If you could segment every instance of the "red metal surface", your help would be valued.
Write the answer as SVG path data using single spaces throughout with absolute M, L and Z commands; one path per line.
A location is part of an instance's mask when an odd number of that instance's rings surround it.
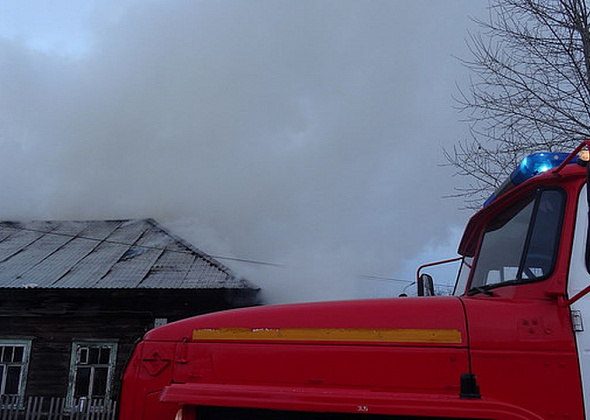
M 556 299 L 506 299 L 499 296 L 491 297 L 482 294 L 473 297 L 463 298 L 469 323 L 470 352 L 472 371 L 477 377 L 482 396 L 529 409 L 544 418 L 563 418 L 580 419 L 584 418 L 577 353 L 570 320 L 569 308 L 558 305 Z M 510 294 L 509 287 L 504 290 L 496 289 L 496 294 Z
M 455 396 L 441 396 L 429 394 L 378 392 L 363 389 L 305 388 L 298 388 L 283 386 L 245 385 L 173 384 L 165 389 L 162 397 L 164 401 L 194 405 L 208 405 L 253 408 L 263 407 L 268 409 L 321 412 L 376 414 L 391 413 L 406 416 L 440 417 L 475 419 L 473 418 L 510 420 L 523 419 L 544 419 L 534 413 L 517 406 L 494 400 L 478 400 L 460 399 Z
M 174 382 L 194 382 L 237 385 L 262 384 L 280 386 L 287 384 L 295 386 L 355 388 L 382 391 L 393 390 L 409 392 L 454 395 L 459 394 L 460 374 L 467 372 L 466 330 L 462 305 L 457 298 L 433 299 L 429 301 L 399 298 L 387 300 L 339 302 L 265 307 L 204 316 L 176 325 L 176 334 L 189 335 L 196 329 L 237 328 L 249 331 L 279 331 L 278 338 L 266 339 L 233 338 L 190 341 L 184 346 L 188 362 L 177 366 L 174 375 Z M 293 341 L 279 333 L 295 330 L 302 332 L 303 338 Z M 325 334 L 325 330 L 340 334 L 351 332 L 345 341 L 338 338 L 334 341 Z M 444 337 L 428 342 L 435 332 L 456 332 L 450 340 Z M 166 339 L 168 331 L 161 330 L 150 333 L 151 339 Z M 376 332 L 378 339 L 369 341 L 364 339 L 368 332 Z M 416 374 L 417 368 L 431 373 L 425 375 Z
M 178 408 L 178 404 L 169 404 L 160 402 L 161 391 L 172 382 L 172 374 L 176 349 L 176 343 L 170 342 L 156 342 L 144 341 L 137 346 L 129 362 L 123 378 L 123 384 L 121 392 L 121 401 L 119 413 L 119 419 L 173 419 Z

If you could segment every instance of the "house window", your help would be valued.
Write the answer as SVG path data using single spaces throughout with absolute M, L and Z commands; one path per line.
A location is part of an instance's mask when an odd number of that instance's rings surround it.
M 31 340 L 9 339 L 0 339 L 0 396 L 7 396 L 20 397 L 24 396 L 31 344 Z
M 168 322 L 167 318 L 155 318 L 154 323 L 154 328 L 156 328 L 167 324 Z
M 79 342 L 75 341 L 72 347 L 70 378 L 68 393 L 68 400 L 73 403 L 73 399 L 84 398 L 109 398 L 111 390 L 117 351 L 117 343 L 109 342 Z

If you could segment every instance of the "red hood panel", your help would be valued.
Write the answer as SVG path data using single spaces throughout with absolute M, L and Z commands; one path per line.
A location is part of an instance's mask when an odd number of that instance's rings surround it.
M 436 297 L 434 298 L 402 298 L 371 300 L 311 303 L 269 306 L 227 311 L 195 317 L 158 328 L 147 333 L 144 339 L 159 341 L 177 341 L 182 338 L 197 341 L 277 341 L 300 342 L 343 342 L 424 344 L 466 347 L 466 332 L 463 308 L 458 298 L 450 297 Z
M 217 384 L 228 390 L 246 386 L 356 389 L 452 396 L 459 396 L 461 374 L 468 372 L 467 340 L 463 307 L 459 299 L 452 297 L 427 297 L 268 306 L 224 312 L 192 318 L 153 330 L 146 335 L 147 341 L 185 341 L 177 346 L 177 362 L 174 368 L 174 383 Z M 219 395 L 223 405 L 236 403 L 224 392 Z M 256 406 L 265 408 L 268 401 L 261 397 Z
M 172 380 L 176 384 L 196 384 L 207 387 L 214 386 L 220 393 L 214 397 L 209 396 L 199 403 L 232 406 L 239 404 L 232 392 L 248 387 L 259 389 L 293 389 L 286 398 L 295 403 L 294 409 L 306 409 L 298 404 L 298 389 L 329 389 L 337 392 L 348 390 L 403 393 L 409 395 L 434 395 L 446 398 L 459 398 L 461 375 L 469 371 L 466 330 L 463 305 L 456 297 L 424 297 L 282 305 L 235 310 L 200 316 L 163 326 L 146 334 L 144 345 L 151 343 L 155 348 L 175 341 L 176 353 Z M 271 408 L 268 396 L 261 394 L 248 403 L 250 407 Z M 150 363 L 161 356 L 147 354 Z M 195 402 L 182 400 L 187 404 Z

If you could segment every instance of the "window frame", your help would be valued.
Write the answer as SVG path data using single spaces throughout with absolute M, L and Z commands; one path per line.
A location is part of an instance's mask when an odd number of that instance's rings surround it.
M 23 359 L 20 366 L 22 366 L 19 378 L 18 393 L 15 395 L 18 400 L 18 407 L 23 409 L 27 382 L 32 344 L 32 338 L 0 338 L 0 347 L 19 346 L 23 346 Z M 4 394 L 3 392 L 5 384 L 5 374 L 4 371 L 0 379 L 0 397 L 7 396 L 10 394 Z M 0 365 L 4 363 L 0 361 Z
M 497 213 L 487 221 L 481 233 L 478 245 L 477 252 L 469 277 L 467 292 L 474 291 L 474 288 L 494 289 L 504 286 L 526 284 L 545 280 L 551 276 L 555 270 L 559 251 L 559 246 L 563 230 L 563 224 L 567 202 L 567 194 L 562 188 L 556 187 L 549 187 L 545 188 L 540 188 L 522 197 L 517 201 Z M 498 217 L 516 207 L 522 207 L 508 220 L 512 220 L 516 216 L 530 204 L 534 204 L 530 217 L 517 269 L 517 274 L 521 276 L 525 261 L 527 260 L 534 231 L 535 226 L 538 221 L 538 213 L 542 194 L 548 191 L 557 192 L 561 197 L 561 206 L 558 217 L 559 223 L 554 240 L 551 258 L 551 266 L 549 270 L 541 276 L 530 278 L 517 278 L 510 280 L 489 284 L 477 285 L 473 284 L 478 265 L 480 261 L 482 248 L 486 234 L 489 230 L 489 226 L 495 222 Z M 526 200 L 526 204 L 521 204 Z
M 72 407 L 75 399 L 86 398 L 84 399 L 103 398 L 110 401 L 111 397 L 111 393 L 113 389 L 113 382 L 115 374 L 118 345 L 118 340 L 81 340 L 77 339 L 72 342 L 70 361 L 69 377 L 68 386 L 68 390 L 66 398 L 66 404 L 68 407 Z M 109 347 L 110 351 L 107 375 L 105 393 L 104 397 L 95 397 L 91 396 L 79 397 L 74 397 L 76 390 L 76 383 L 79 365 L 78 362 L 78 347 Z

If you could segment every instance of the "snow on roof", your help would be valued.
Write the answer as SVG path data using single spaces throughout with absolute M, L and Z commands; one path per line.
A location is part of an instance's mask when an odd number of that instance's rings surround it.
M 152 219 L 134 220 L 0 222 L 0 288 L 32 288 L 125 289 L 130 288 L 151 289 L 256 289 L 251 283 L 239 277 L 224 265 L 166 230 Z

